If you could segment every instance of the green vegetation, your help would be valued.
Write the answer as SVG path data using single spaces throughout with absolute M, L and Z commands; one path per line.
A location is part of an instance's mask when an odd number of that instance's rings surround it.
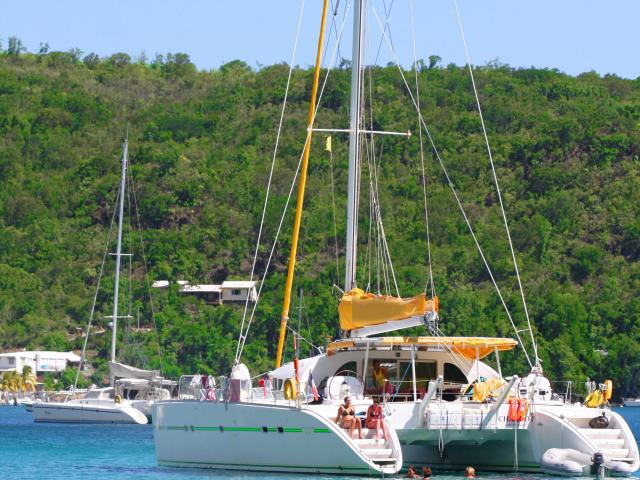
M 149 64 L 119 53 L 103 59 L 76 51 L 27 53 L 14 38 L 0 57 L 0 348 L 79 349 L 90 309 L 117 189 L 121 142 L 128 124 L 130 154 L 150 278 L 211 283 L 249 275 L 288 68 L 286 64 L 254 69 L 237 60 L 210 72 L 197 71 L 185 54 L 159 56 Z M 640 352 L 640 81 L 587 73 L 574 78 L 553 70 L 515 69 L 502 65 L 490 65 L 474 70 L 544 367 L 554 380 L 614 379 L 618 395 L 637 365 Z M 459 66 L 439 67 L 435 55 L 419 73 L 422 111 L 519 326 L 525 322 L 467 72 Z M 449 334 L 510 336 L 514 335 L 435 159 L 427 147 L 428 188 L 435 283 L 441 302 L 442 329 Z M 383 150 L 379 185 L 383 217 L 400 289 L 407 296 L 423 289 L 426 281 L 426 243 L 418 135 L 378 139 L 378 151 Z M 193 371 L 226 372 L 233 358 L 243 307 L 210 307 L 178 295 L 175 288 L 152 292 L 164 373 L 173 376 Z M 337 334 L 337 293 L 331 287 L 343 281 L 335 266 L 330 168 L 322 134 L 313 143 L 296 285 L 304 288 L 311 339 L 320 346 Z M 294 70 L 265 236 L 272 239 L 304 141 L 311 69 Z M 245 359 L 256 372 L 270 367 L 273 361 L 291 225 L 289 216 L 245 351 Z M 372 68 L 374 129 L 416 131 L 417 122 L 395 67 Z M 349 69 L 332 71 L 316 125 L 343 129 L 348 123 Z M 123 328 L 120 356 L 147 367 L 160 367 L 155 333 Z M 109 263 L 96 317 L 100 334 L 91 337 L 91 361 L 100 380 L 108 353 L 109 276 L 114 262 Z M 338 238 L 343 244 L 347 169 L 346 138 L 333 136 Z M 149 296 L 139 255 L 134 265 L 134 298 Z M 526 372 L 523 354 L 504 355 L 504 371 Z M 149 298 L 132 306 L 144 326 L 153 326 Z M 368 232 L 367 198 L 362 195 L 361 243 Z M 261 248 L 258 266 L 264 266 L 270 246 Z

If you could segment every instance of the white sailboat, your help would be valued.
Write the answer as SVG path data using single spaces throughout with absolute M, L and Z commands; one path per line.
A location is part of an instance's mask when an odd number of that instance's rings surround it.
M 269 375 L 276 387 L 272 390 L 268 382 L 253 389 L 247 368 L 239 362 L 247 331 L 241 330 L 239 350 L 228 388 L 221 387 L 208 401 L 189 400 L 156 403 L 153 408 L 154 436 L 158 463 L 165 466 L 275 471 L 365 474 L 396 471 L 403 462 L 450 470 L 473 465 L 477 470 L 542 472 L 575 476 L 593 474 L 630 475 L 640 467 L 638 448 L 629 426 L 605 401 L 612 391 L 602 387 L 594 409 L 572 401 L 571 395 L 554 392 L 539 363 L 532 330 L 528 328 L 534 347 L 530 372 L 523 377 L 502 375 L 499 354 L 517 347 L 516 339 L 444 336 L 438 327 L 438 298 L 427 301 L 424 294 L 409 299 L 371 294 L 356 288 L 356 275 L 360 142 L 365 134 L 385 134 L 366 130 L 361 120 L 363 21 L 366 0 L 355 0 L 350 127 L 345 291 L 339 309 L 342 338 L 330 344 L 326 353 L 280 366 L 288 313 L 309 146 L 316 104 L 316 90 L 323 26 L 321 32 L 301 176 L 276 367 Z M 375 396 L 382 396 L 389 436 L 387 441 L 354 440 L 333 421 L 344 394 L 352 396 L 357 413 L 365 412 Z M 420 325 L 428 327 L 430 335 L 419 337 L 385 337 L 373 336 Z M 319 382 L 321 399 L 315 401 L 313 378 Z M 495 354 L 497 369 L 481 360 Z M 421 128 L 428 132 L 424 121 L 420 116 Z
M 122 251 L 122 237 L 126 176 L 128 164 L 128 143 L 126 139 L 123 146 L 121 177 L 118 208 L 118 221 L 115 276 L 114 287 L 114 299 L 112 315 L 111 361 L 109 362 L 111 383 L 110 387 L 89 390 L 82 398 L 76 398 L 61 402 L 38 402 L 33 404 L 32 413 L 34 422 L 86 423 L 124 423 L 145 424 L 149 422 L 151 402 L 157 399 L 169 399 L 169 391 L 161 387 L 163 383 L 158 371 L 143 370 L 116 362 L 117 322 L 120 317 L 118 309 L 121 258 L 125 255 Z M 87 330 L 85 345 L 89 335 Z

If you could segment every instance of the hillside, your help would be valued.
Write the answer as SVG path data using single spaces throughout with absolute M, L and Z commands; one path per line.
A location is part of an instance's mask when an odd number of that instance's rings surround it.
M 77 330 L 87 323 L 117 190 L 121 144 L 128 127 L 131 163 L 150 279 L 184 279 L 204 284 L 249 276 L 288 69 L 285 64 L 253 69 L 237 60 L 210 72 L 197 71 L 185 54 L 166 55 L 148 63 L 135 63 L 124 53 L 105 58 L 68 52 L 35 54 L 6 51 L 0 59 L 0 348 L 80 349 L 83 341 Z M 475 72 L 529 306 L 545 370 L 557 381 L 613 378 L 619 395 L 640 359 L 640 81 L 587 73 L 574 78 L 553 70 L 518 69 L 491 64 Z M 419 71 L 422 111 L 517 321 L 522 325 L 524 318 L 467 71 L 460 66 L 432 66 Z M 372 68 L 374 128 L 414 132 L 411 138 L 382 139 L 379 184 L 382 214 L 400 290 L 407 296 L 425 289 L 427 256 L 417 122 L 395 67 Z M 441 304 L 441 328 L 448 334 L 514 336 L 434 155 L 426 149 L 427 177 L 434 277 Z M 342 284 L 343 272 L 336 272 L 330 165 L 324 135 L 314 137 L 296 284 L 304 288 L 306 306 L 302 332 L 319 346 L 337 334 L 337 294 L 331 284 Z M 178 295 L 175 287 L 167 293 L 152 291 L 162 365 L 169 376 L 196 371 L 227 372 L 233 358 L 242 309 L 234 306 L 210 307 Z M 312 70 L 296 68 L 293 77 L 264 238 L 272 240 L 303 144 Z M 245 354 L 253 372 L 271 367 L 273 361 L 291 225 L 289 215 Z M 331 72 L 317 126 L 347 128 L 349 69 Z M 339 245 L 343 249 L 347 167 L 347 138 L 333 137 L 333 169 Z M 160 366 L 155 334 L 122 329 L 122 358 L 150 367 Z M 140 255 L 133 269 L 134 312 L 146 327 L 153 324 Z M 108 350 L 108 335 L 98 335 L 90 340 L 94 364 L 103 369 Z M 112 262 L 108 264 L 97 316 L 99 326 L 106 327 Z M 364 264 L 369 217 L 368 186 L 362 188 L 361 255 Z M 523 354 L 505 355 L 503 370 L 526 373 Z M 270 244 L 263 246 L 258 265 L 264 267 Z

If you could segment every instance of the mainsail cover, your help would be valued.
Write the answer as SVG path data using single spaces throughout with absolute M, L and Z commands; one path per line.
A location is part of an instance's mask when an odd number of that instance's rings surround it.
M 343 295 L 338 308 L 341 329 L 347 331 L 369 326 L 382 324 L 391 321 L 401 320 L 416 316 L 421 316 L 430 311 L 437 311 L 437 300 L 427 300 L 425 293 L 409 298 L 400 298 L 384 295 L 377 295 L 355 288 Z
M 159 376 L 159 372 L 156 370 L 147 370 L 141 369 L 117 362 L 112 362 L 108 362 L 111 374 L 115 377 L 122 378 L 151 379 Z

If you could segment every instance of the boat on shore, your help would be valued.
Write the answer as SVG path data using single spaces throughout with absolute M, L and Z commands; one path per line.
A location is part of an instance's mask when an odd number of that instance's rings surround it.
M 329 344 L 325 353 L 280 365 L 287 323 L 310 144 L 314 129 L 317 85 L 326 8 L 323 15 L 305 145 L 302 159 L 296 212 L 276 363 L 256 384 L 240 359 L 249 328 L 242 324 L 234 366 L 228 379 L 224 377 L 213 394 L 176 402 L 157 402 L 153 407 L 154 439 L 158 463 L 164 466 L 308 473 L 395 474 L 403 464 L 427 464 L 435 469 L 460 470 L 469 465 L 485 471 L 544 472 L 563 475 L 632 475 L 640 466 L 638 446 L 626 421 L 607 406 L 612 387 L 602 384 L 589 406 L 574 402 L 570 394 L 556 392 L 544 374 L 527 312 L 527 328 L 518 329 L 500 295 L 517 339 L 497 337 L 455 337 L 445 335 L 439 327 L 439 301 L 432 288 L 431 300 L 424 293 L 408 298 L 359 289 L 356 280 L 358 216 L 363 138 L 400 132 L 382 132 L 363 126 L 362 70 L 365 0 L 355 0 L 351 92 L 347 226 L 344 292 L 338 310 L 342 337 Z M 362 442 L 354 440 L 335 421 L 344 396 L 352 397 L 357 416 L 366 415 L 375 398 L 381 398 L 389 437 L 379 445 L 365 442 L 372 433 L 368 430 Z M 370 186 L 371 223 L 377 226 L 377 256 L 388 281 L 393 273 L 379 207 L 374 178 Z M 522 347 L 531 371 L 521 376 L 503 374 L 499 355 L 518 347 Z M 421 326 L 428 336 L 380 336 Z M 533 353 L 529 356 L 519 333 L 530 334 Z M 418 108 L 420 128 L 432 139 Z M 456 192 L 441 161 L 444 173 L 457 200 Z M 495 369 L 486 359 L 495 355 Z

